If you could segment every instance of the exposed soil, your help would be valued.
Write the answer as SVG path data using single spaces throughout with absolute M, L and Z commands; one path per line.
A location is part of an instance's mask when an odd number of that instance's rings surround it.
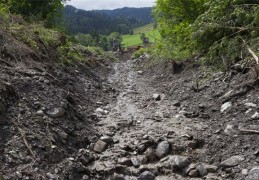
M 259 128 L 258 124 L 259 116 L 259 95 L 255 82 L 248 73 L 239 73 L 233 70 L 232 74 L 213 73 L 198 66 L 190 63 L 178 64 L 165 63 L 148 67 L 150 63 L 147 55 L 138 59 L 115 63 L 105 59 L 91 65 L 78 64 L 74 67 L 62 66 L 47 60 L 39 61 L 34 54 L 27 54 L 25 58 L 18 59 L 10 56 L 10 52 L 2 51 L 3 55 L 0 60 L 1 73 L 0 90 L 1 94 L 0 109 L 0 178 L 9 179 L 117 179 L 159 180 L 164 179 L 245 179 L 254 180 L 259 179 Z M 130 58 L 128 53 L 122 60 Z

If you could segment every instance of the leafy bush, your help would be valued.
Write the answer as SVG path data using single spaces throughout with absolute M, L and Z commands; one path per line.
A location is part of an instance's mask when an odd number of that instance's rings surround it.
M 254 50 L 258 54 L 259 16 L 259 4 L 258 0 L 175 0 L 157 0 L 157 4 L 154 10 L 157 20 L 160 25 L 160 30 L 162 37 L 162 41 L 157 47 L 157 51 L 159 54 L 167 59 L 184 59 L 194 54 L 204 54 L 203 62 L 209 65 L 213 65 L 219 67 L 223 67 L 223 61 L 227 60 L 227 65 L 237 61 L 243 58 L 244 55 L 248 55 L 247 46 Z

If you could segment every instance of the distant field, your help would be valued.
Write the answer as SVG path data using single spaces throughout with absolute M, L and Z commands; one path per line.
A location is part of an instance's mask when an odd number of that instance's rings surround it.
M 153 43 L 154 43 L 161 38 L 159 31 L 156 29 L 155 31 L 153 28 L 153 24 L 150 24 L 134 29 L 134 34 L 132 35 L 123 35 L 122 37 L 123 39 L 122 44 L 127 47 L 130 46 L 135 46 L 143 44 L 140 38 L 141 33 L 145 33 L 146 37 L 149 37 L 150 42 Z

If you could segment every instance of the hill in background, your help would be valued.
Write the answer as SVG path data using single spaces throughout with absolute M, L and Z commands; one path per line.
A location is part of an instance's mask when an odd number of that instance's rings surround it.
M 64 8 L 63 14 L 67 28 L 72 34 L 83 33 L 87 34 L 95 32 L 101 34 L 107 35 L 113 32 L 118 32 L 122 34 L 127 34 L 131 32 L 133 28 L 139 27 L 143 25 L 148 24 L 152 22 L 152 13 L 151 15 L 152 8 L 126 8 L 111 10 L 101 10 L 89 11 L 78 9 L 72 6 L 68 5 Z

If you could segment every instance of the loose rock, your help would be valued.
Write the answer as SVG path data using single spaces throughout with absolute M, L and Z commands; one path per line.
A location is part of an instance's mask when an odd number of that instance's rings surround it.
M 152 96 L 154 100 L 159 101 L 161 100 L 161 96 L 158 94 L 153 94 L 153 96 Z
M 253 167 L 249 172 L 248 175 L 247 180 L 258 180 L 259 178 L 259 166 L 255 166 L 257 167 Z
M 221 107 L 221 111 L 220 109 L 221 113 L 222 113 L 232 106 L 231 102 L 228 102 L 224 103 Z
M 101 140 L 98 140 L 95 145 L 94 147 L 94 151 L 98 153 L 102 153 L 104 150 L 105 152 L 105 150 L 107 147 L 107 143 Z
M 175 156 L 171 156 L 170 159 L 171 164 L 174 168 L 181 169 L 187 167 L 190 163 L 190 159 L 188 157 L 177 155 L 173 155 Z
M 169 141 L 163 141 L 159 143 L 156 149 L 156 156 L 159 158 L 161 158 L 168 154 L 170 146 L 168 142 Z
M 223 167 L 232 167 L 236 166 L 241 162 L 245 160 L 246 159 L 242 156 L 238 155 L 237 156 L 233 156 L 229 158 L 222 162 L 221 163 L 220 165 Z
M 137 180 L 154 180 L 155 179 L 155 175 L 149 171 L 144 171 L 141 175 L 137 177 Z
M 51 117 L 56 118 L 61 117 L 65 115 L 65 110 L 62 108 L 55 108 L 46 112 L 48 116 L 49 115 Z

